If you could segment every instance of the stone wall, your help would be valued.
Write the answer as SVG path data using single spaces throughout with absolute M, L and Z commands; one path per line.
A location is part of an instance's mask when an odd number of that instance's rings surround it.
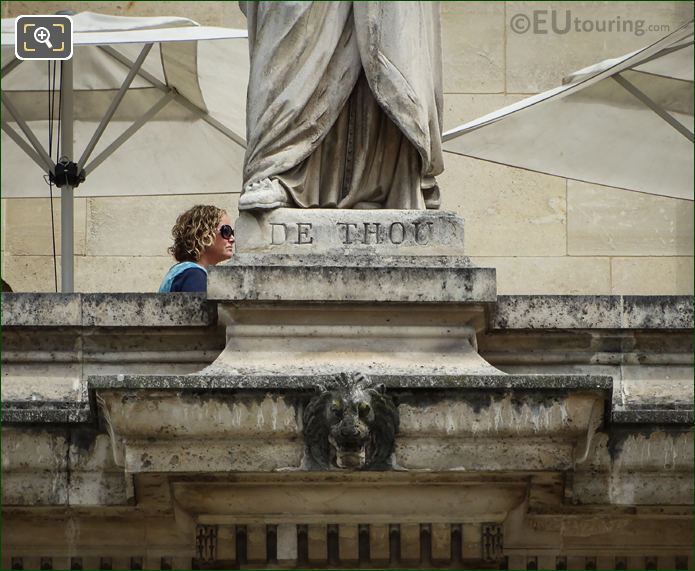
M 693 569 L 693 463 L 692 296 L 510 296 L 478 295 L 477 301 L 449 298 L 443 287 L 429 287 L 425 300 L 391 286 L 389 274 L 372 267 L 359 301 L 315 292 L 314 305 L 297 299 L 298 288 L 289 288 L 283 297 L 265 286 L 249 297 L 238 276 L 265 273 L 258 263 L 213 270 L 209 299 L 196 294 L 6 294 L 2 300 L 3 353 L 2 412 L 2 569 L 454 568 L 459 569 Z M 368 371 L 375 416 L 385 402 L 395 432 L 377 431 L 385 423 L 369 421 L 375 443 L 394 445 L 388 464 L 357 469 L 328 461 L 320 466 L 321 420 L 319 403 L 334 405 L 338 389 L 330 369 Z M 423 285 L 425 279 L 474 283 L 471 272 L 493 281 L 488 270 L 452 266 L 453 275 L 434 267 L 408 281 Z M 311 266 L 280 267 L 281 284 L 318 275 Z M 389 303 L 373 302 L 382 290 L 392 291 Z M 344 397 L 365 404 L 363 392 Z M 390 268 L 405 277 L 412 267 Z M 331 270 L 349 277 L 350 272 L 334 265 Z M 394 344 L 404 349 L 391 360 Z
M 496 267 L 500 294 L 690 294 L 693 290 L 693 207 L 690 201 L 653 196 L 577 182 L 447 154 L 445 171 L 440 180 L 443 190 L 443 209 L 453 211 L 467 219 L 466 253 L 478 265 Z M 571 2 L 567 3 L 483 2 L 442 2 L 445 93 L 445 128 L 452 127 L 560 83 L 564 75 L 607 58 L 622 55 L 654 41 L 693 17 L 693 2 Z M 177 214 L 197 202 L 210 202 L 236 213 L 237 193 L 218 194 L 168 197 L 77 198 L 75 210 L 76 291 L 155 291 L 171 261 L 166 254 L 170 228 Z M 2 275 L 18 291 L 53 291 L 50 210 L 47 199 L 2 200 Z M 203 24 L 244 27 L 244 18 L 235 2 L 13 2 L 2 2 L 2 17 L 70 9 L 139 16 L 166 14 L 191 17 Z M 534 9 L 585 19 L 639 19 L 661 31 L 645 29 L 644 34 L 620 33 L 515 34 L 509 24 L 516 13 L 531 15 Z M 59 220 L 58 203 L 54 215 Z

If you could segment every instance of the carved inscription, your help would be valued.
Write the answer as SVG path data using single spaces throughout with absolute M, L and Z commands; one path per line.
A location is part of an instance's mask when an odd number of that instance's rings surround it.
M 284 244 L 289 242 L 300 245 L 314 243 L 314 238 L 312 235 L 313 223 L 271 223 L 271 244 L 276 245 Z
M 346 246 L 373 245 L 387 245 L 398 246 L 404 244 L 422 246 L 427 246 L 432 240 L 434 233 L 434 223 L 427 221 L 403 222 L 397 221 L 392 223 L 372 222 L 336 222 L 335 227 L 339 243 Z M 313 224 L 308 222 L 271 222 L 271 245 L 291 244 L 298 245 L 310 245 L 319 240 Z

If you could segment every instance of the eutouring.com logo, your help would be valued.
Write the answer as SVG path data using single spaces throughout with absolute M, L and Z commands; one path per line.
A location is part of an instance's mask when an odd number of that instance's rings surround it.
M 645 20 L 624 18 L 617 16 L 613 18 L 587 18 L 575 17 L 570 10 L 543 10 L 533 10 L 530 14 L 524 13 L 517 13 L 510 18 L 509 25 L 512 31 L 518 34 L 524 34 L 529 33 L 541 35 L 548 34 L 589 33 L 626 33 L 641 36 L 648 32 L 654 31 L 659 32 L 670 32 L 670 26 L 663 24 L 659 25 L 647 24 Z

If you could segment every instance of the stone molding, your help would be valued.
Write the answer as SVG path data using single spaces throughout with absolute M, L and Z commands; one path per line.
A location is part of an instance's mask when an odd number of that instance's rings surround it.
M 328 259 L 317 256 L 313 262 L 308 255 L 300 261 L 279 257 L 240 255 L 227 264 L 211 268 L 208 283 L 208 299 L 215 301 L 249 303 L 305 302 L 318 303 L 360 303 L 457 304 L 474 302 L 491 303 L 496 300 L 495 270 L 491 268 L 471 268 L 464 259 L 450 259 L 445 263 L 440 259 L 429 260 L 426 256 L 400 259 L 398 265 L 381 258 L 344 258 Z
M 65 294 L 43 293 L 3 293 L 2 298 L 2 327 L 191 327 L 216 325 L 217 319 L 217 304 L 208 303 L 206 294 L 175 293 L 164 295 L 156 293 L 83 293 Z
M 393 379 L 390 387 L 385 385 L 385 394 L 396 403 L 400 420 L 393 461 L 394 470 L 476 471 L 569 469 L 586 454 L 594 433 L 602 422 L 611 394 L 611 378 L 585 376 L 536 378 L 530 374 L 525 385 L 506 378 L 468 379 L 469 383 L 444 382 L 427 386 L 412 384 L 408 387 Z M 241 384 L 235 389 L 208 388 L 192 385 L 187 388 L 154 386 L 141 379 L 143 388 L 133 388 L 129 378 L 90 378 L 113 443 L 116 463 L 129 473 L 152 472 L 199 472 L 312 470 L 312 462 L 307 463 L 303 442 L 303 412 L 315 396 L 318 388 L 330 383 L 331 379 L 310 379 L 303 377 L 289 387 L 281 378 L 273 382 Z M 376 384 L 384 380 L 374 376 L 371 380 Z
M 542 330 L 563 329 L 619 329 L 623 330 L 646 329 L 693 329 L 693 296 L 639 296 L 599 295 L 595 296 L 547 295 L 504 295 L 498 296 L 492 325 L 493 329 L 538 329 Z
M 151 293 L 97 294 L 3 293 L 2 298 L 2 327 L 158 327 L 162 326 L 183 327 L 215 325 L 217 319 L 217 303 L 203 294 L 155 294 Z M 529 295 L 501 295 L 480 301 L 497 304 L 492 329 L 588 329 L 693 329 L 693 296 L 615 296 Z M 428 269 L 446 268 L 445 259 L 434 256 L 428 260 Z M 296 265 L 287 263 L 287 268 Z

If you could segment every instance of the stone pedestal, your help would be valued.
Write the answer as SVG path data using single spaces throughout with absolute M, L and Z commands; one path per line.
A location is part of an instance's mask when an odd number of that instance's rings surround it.
M 486 328 L 488 306 L 496 300 L 495 269 L 472 267 L 463 253 L 463 220 L 450 213 L 419 211 L 374 211 L 282 209 L 260 215 L 243 214 L 237 221 L 238 253 L 230 263 L 210 269 L 208 298 L 219 303 L 228 319 L 226 351 L 202 374 L 213 375 L 237 374 L 250 375 L 318 376 L 358 370 L 373 375 L 393 375 L 424 378 L 430 375 L 495 375 L 503 374 L 478 356 L 475 332 Z

